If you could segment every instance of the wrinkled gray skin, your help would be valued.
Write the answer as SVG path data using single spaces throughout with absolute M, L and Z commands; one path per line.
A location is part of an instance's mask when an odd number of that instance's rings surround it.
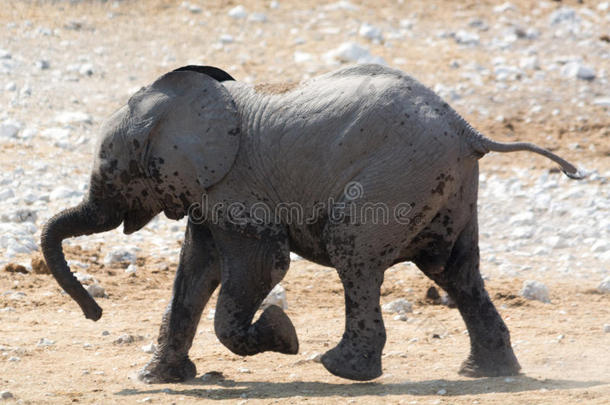
M 544 149 L 526 143 L 504 144 L 493 142 L 475 131 L 435 94 L 402 72 L 375 65 L 363 65 L 334 71 L 291 89 L 261 89 L 206 73 L 205 68 L 188 68 L 168 73 L 138 93 L 104 125 L 93 169 L 89 194 L 79 206 L 62 211 L 48 222 L 41 237 L 45 259 L 60 285 L 74 298 L 89 319 L 100 319 L 101 309 L 72 275 L 64 259 L 60 243 L 64 238 L 109 230 L 123 223 L 125 234 L 137 231 L 161 211 L 174 220 L 190 214 L 171 302 L 164 314 L 155 354 L 139 376 L 146 382 L 182 381 L 196 376 L 196 368 L 187 356 L 203 309 L 214 290 L 221 284 L 214 324 L 218 339 L 235 354 L 251 355 L 265 351 L 297 354 L 298 342 L 294 327 L 282 309 L 271 305 L 254 324 L 252 318 L 265 296 L 286 275 L 291 250 L 316 263 L 336 268 L 344 287 L 346 320 L 342 340 L 322 357 L 322 363 L 332 374 L 354 380 L 370 380 L 382 374 L 381 357 L 386 337 L 379 301 L 384 270 L 397 262 L 412 261 L 454 299 L 470 334 L 471 352 L 459 371 L 468 376 L 515 375 L 521 368 L 511 348 L 509 332 L 490 299 L 480 275 L 477 218 L 478 159 L 489 151 L 529 150 L 546 156 L 559 163 L 567 176 L 579 178 L 576 168 Z M 284 215 L 262 221 L 250 214 L 250 208 L 263 203 L 272 209 L 281 203 L 299 203 L 308 222 Z M 370 203 L 384 203 L 392 214 L 399 204 L 409 204 L 398 220 L 381 221 L 352 214 Z M 339 218 L 318 204 L 329 202 L 336 205 L 347 202 L 353 210 Z M 231 213 L 230 203 L 240 203 L 246 212 Z

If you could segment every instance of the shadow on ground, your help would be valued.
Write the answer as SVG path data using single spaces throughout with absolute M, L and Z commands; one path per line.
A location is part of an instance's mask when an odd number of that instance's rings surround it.
M 415 395 L 413 396 L 436 395 L 440 389 L 446 390 L 445 396 L 473 395 L 491 393 L 511 393 L 541 390 L 589 388 L 596 386 L 608 384 L 608 382 L 596 381 L 582 381 L 551 379 L 538 379 L 525 376 L 518 376 L 506 381 L 504 377 L 486 378 L 471 380 L 451 380 L 441 379 L 422 381 L 398 383 L 352 383 L 338 384 L 318 382 L 297 381 L 291 382 L 281 382 L 237 381 L 226 379 L 215 382 L 206 382 L 196 379 L 182 384 L 186 389 L 165 388 L 153 389 L 124 389 L 114 394 L 122 396 L 159 394 L 177 395 L 213 399 L 235 399 L 246 398 L 253 399 L 303 397 L 315 398 L 334 397 L 386 396 Z M 205 386 L 208 388 L 186 388 L 189 386 Z

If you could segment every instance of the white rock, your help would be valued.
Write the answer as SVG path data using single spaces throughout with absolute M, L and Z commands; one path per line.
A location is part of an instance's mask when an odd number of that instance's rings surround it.
M 92 117 L 88 114 L 83 112 L 75 111 L 65 111 L 56 115 L 54 120 L 59 123 L 64 124 L 84 123 L 88 123 L 88 124 L 92 123 Z
M 549 25 L 556 25 L 561 24 L 568 23 L 572 24 L 580 22 L 580 17 L 577 15 L 575 10 L 569 7 L 562 7 L 550 13 L 549 20 Z
M 380 57 L 374 56 L 369 52 L 368 48 L 362 46 L 354 42 L 346 42 L 339 45 L 339 47 L 324 54 L 324 58 L 329 62 L 333 61 L 357 63 L 376 63 L 385 65 L 387 63 Z
M 516 239 L 529 239 L 533 237 L 535 232 L 535 228 L 531 226 L 521 226 L 516 228 L 511 232 L 511 236 Z
M 363 23 L 360 28 L 359 31 L 359 35 L 373 41 L 382 41 L 383 37 L 381 29 L 378 28 L 372 25 L 367 23 Z
M 13 191 L 11 189 L 7 188 L 0 191 L 0 201 L 4 201 L 8 199 L 13 198 L 15 195 Z
M 69 198 L 82 195 L 82 193 L 69 188 L 64 186 L 60 186 L 56 188 L 50 193 L 49 197 L 51 201 L 55 201 Z
M 349 2 L 349 1 L 342 0 L 335 3 L 332 3 L 327 5 L 323 7 L 324 10 L 331 11 L 340 10 L 355 11 L 359 9 L 359 7 Z
M 78 69 L 78 72 L 82 75 L 89 76 L 93 75 L 94 71 L 93 65 L 90 63 L 85 63 L 81 65 L 80 65 Z
M 188 5 L 188 9 L 191 13 L 196 14 L 198 14 L 202 12 L 202 8 L 196 5 L 190 4 Z
M 530 280 L 525 280 L 519 295 L 531 300 L 537 300 L 546 303 L 550 303 L 549 295 L 547 287 L 542 283 L 538 281 Z
M 16 91 L 17 87 L 16 83 L 14 82 L 10 82 L 6 84 L 4 89 L 6 90 L 4 91 L 10 91 L 8 92 Z
M 593 99 L 593 103 L 595 105 L 605 107 L 610 107 L 610 97 L 601 97 Z
M 267 21 L 267 17 L 264 13 L 256 12 L 252 12 L 248 17 L 248 21 L 257 22 L 265 22 Z
M 603 329 L 605 333 L 610 333 L 610 324 L 604 324 Z
M 402 314 L 412 312 L 412 304 L 405 299 L 401 298 L 396 300 L 395 300 L 383 305 L 382 308 L 383 312 L 389 313 L 393 313 Z
M 38 341 L 37 346 L 41 347 L 54 345 L 55 343 L 55 341 L 46 338 L 42 338 Z
M 137 268 L 135 264 L 129 264 L 125 271 L 126 274 L 136 274 L 137 272 Z
M 224 34 L 220 36 L 220 42 L 224 44 L 234 43 L 234 38 L 232 35 L 226 34 Z
M 205 317 L 209 320 L 213 320 L 215 316 L 215 309 L 213 308 L 209 310 L 207 316 Z
M 259 308 L 262 310 L 266 309 L 269 305 L 275 305 L 285 310 L 288 308 L 287 299 L 285 290 L 281 284 L 277 284 L 271 291 L 265 299 Z
M 142 346 L 141 349 L 144 353 L 154 353 L 156 349 L 156 345 L 154 343 L 150 343 L 150 344 Z
M 5 391 L 0 391 L 0 398 L 4 400 L 6 399 L 10 399 L 14 398 L 14 396 L 10 391 L 4 390 Z
M 290 260 L 293 261 L 303 260 L 303 258 L 297 254 L 292 252 L 290 254 Z
M 515 6 L 512 3 L 508 2 L 503 3 L 503 4 L 493 7 L 493 11 L 496 13 L 504 13 L 508 11 L 515 11 L 517 10 Z
M 18 133 L 21 129 L 21 124 L 14 120 L 4 120 L 0 125 L 0 137 L 5 138 L 17 138 Z
M 306 357 L 306 360 L 318 363 L 321 363 L 322 354 L 317 352 L 313 352 L 313 353 Z
M 233 18 L 237 19 L 241 19 L 246 18 L 248 14 L 246 11 L 245 7 L 241 5 L 239 5 L 229 10 L 228 15 Z
M 311 54 L 309 53 L 304 52 L 300 51 L 295 51 L 293 56 L 295 64 L 296 63 L 303 63 L 311 61 L 313 58 Z
M 67 129 L 55 127 L 51 128 L 48 128 L 41 131 L 41 136 L 50 139 L 57 141 L 67 141 L 70 134 L 70 130 L 68 129 Z
M 85 273 L 78 272 L 74 272 L 73 274 L 74 276 L 80 283 L 85 284 L 93 283 L 95 281 L 93 277 L 93 276 L 90 275 Z M 73 263 L 68 263 L 69 265 Z
M 610 9 L 610 3 L 608 2 L 603 2 L 599 4 L 598 3 L 597 10 L 602 11 L 606 11 Z
M 398 314 L 393 317 L 394 320 L 403 321 L 407 321 L 408 319 L 406 315 L 404 314 Z
M 479 35 L 473 32 L 466 31 L 464 30 L 460 30 L 455 33 L 454 37 L 457 43 L 467 45 L 478 45 L 480 40 L 480 39 Z
M 279 7 L 279 2 L 274 0 L 270 2 L 269 7 L 272 9 L 278 9 Z
M 11 362 L 19 362 L 21 360 L 20 357 L 14 356 L 10 356 L 12 357 L 9 357 L 8 361 Z
M 609 276 L 602 280 L 602 281 L 598 286 L 597 288 L 599 292 L 603 293 L 610 294 L 610 276 Z
M 447 391 L 446 389 L 439 389 L 441 390 L 437 391 L 437 394 L 440 395 L 444 395 L 448 392 Z
M 591 246 L 591 252 L 596 253 L 601 253 L 605 252 L 610 251 L 610 241 L 601 239 L 597 241 Z
M 238 367 L 238 372 L 242 373 L 246 373 L 247 374 L 251 373 L 250 369 L 243 367 L 239 368 Z
M 102 298 L 106 296 L 104 288 L 99 284 L 95 283 L 91 284 L 86 289 L 92 297 L 98 297 Z
M 107 253 L 102 262 L 106 265 L 110 265 L 123 262 L 129 262 L 133 265 L 136 261 L 137 257 L 134 253 L 122 248 L 115 248 Z
M 509 223 L 510 225 L 519 226 L 526 226 L 535 224 L 535 217 L 533 213 L 531 212 L 525 211 L 523 212 L 518 213 L 520 214 L 515 215 L 510 218 Z
M 11 59 L 12 57 L 11 53 L 9 51 L 0 48 L 0 59 Z

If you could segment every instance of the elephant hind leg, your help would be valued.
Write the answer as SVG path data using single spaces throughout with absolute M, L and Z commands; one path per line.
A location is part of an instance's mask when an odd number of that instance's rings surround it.
M 479 271 L 479 255 L 477 218 L 475 212 L 458 237 L 449 251 L 448 259 L 440 272 L 438 266 L 430 266 L 430 257 L 435 254 L 442 256 L 442 252 L 431 252 L 423 253 L 414 261 L 423 272 L 447 292 L 456 303 L 461 315 L 465 322 L 468 330 L 471 343 L 470 355 L 460 368 L 460 374 L 474 377 L 514 375 L 519 372 L 520 366 L 511 347 L 509 331 L 490 299 Z
M 214 325 L 216 334 L 221 343 L 234 353 L 242 356 L 252 355 L 266 351 L 274 351 L 286 354 L 296 354 L 298 350 L 298 340 L 294 326 L 282 309 L 273 305 L 265 309 L 257 321 L 252 323 L 255 313 L 264 299 L 277 283 L 284 277 L 290 262 L 287 238 L 282 234 L 269 238 L 257 239 L 226 231 L 218 230 L 215 234 L 215 239 L 219 244 L 223 259 L 221 288 L 216 309 Z

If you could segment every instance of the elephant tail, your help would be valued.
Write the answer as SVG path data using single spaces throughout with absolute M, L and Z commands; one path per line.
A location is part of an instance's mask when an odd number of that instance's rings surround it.
M 481 157 L 485 154 L 491 151 L 499 152 L 530 151 L 542 155 L 559 164 L 564 174 L 570 178 L 579 180 L 584 178 L 585 174 L 575 166 L 559 156 L 546 149 L 534 144 L 525 142 L 503 143 L 492 140 L 486 137 L 474 130 L 475 134 L 472 145 L 476 152 L 480 153 Z

